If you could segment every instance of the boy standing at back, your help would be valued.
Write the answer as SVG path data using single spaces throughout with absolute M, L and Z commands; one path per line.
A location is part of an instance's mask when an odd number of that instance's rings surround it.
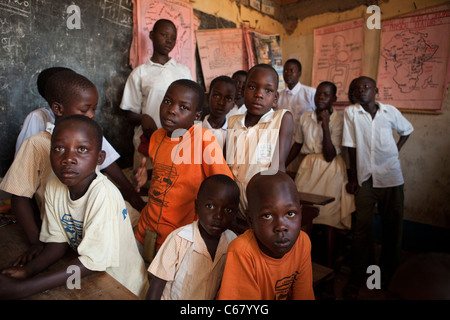
M 376 206 L 381 217 L 383 233 L 382 238 L 381 270 L 382 282 L 388 281 L 395 271 L 400 262 L 404 195 L 403 190 L 404 181 L 399 156 L 399 152 L 413 130 L 412 126 L 395 107 L 381 103 L 375 100 L 378 90 L 373 79 L 364 76 L 356 79 L 350 89 L 351 100 L 358 102 L 347 107 L 344 112 L 343 146 L 348 147 L 350 167 L 349 181 L 346 187 L 348 192 L 355 194 L 356 213 L 353 227 L 352 252 L 352 270 L 348 285 L 344 289 L 344 297 L 348 299 L 355 299 L 362 281 L 366 273 L 367 266 L 374 262 L 374 211 Z M 392 130 L 397 131 L 400 137 L 396 144 Z
M 150 236 L 157 232 L 156 248 L 158 249 L 173 230 L 193 222 L 196 218 L 194 202 L 199 186 L 205 178 L 217 174 L 232 175 L 223 157 L 222 149 L 217 143 L 212 133 L 198 125 L 194 125 L 194 121 L 200 120 L 205 100 L 204 90 L 192 80 L 182 79 L 172 83 L 167 90 L 160 107 L 160 120 L 163 128 L 157 130 L 151 137 L 149 147 L 149 157 L 153 165 L 148 202 L 141 215 L 135 234 L 137 240 L 143 245 Z M 148 177 L 144 158 L 135 176 L 138 190 L 146 182 Z M 144 247 L 144 256 L 147 256 L 148 250 Z M 145 259 L 150 262 L 152 257 Z
M 305 111 L 311 111 L 315 109 L 314 98 L 316 90 L 315 88 L 304 85 L 299 82 L 300 77 L 302 73 L 302 65 L 297 59 L 290 59 L 285 62 L 283 70 L 283 78 L 286 84 L 286 88 L 282 91 L 281 90 L 278 105 L 279 108 L 288 110 L 293 114 L 295 131 L 299 125 L 300 117 Z
M 218 299 L 226 300 L 314 300 L 311 254 L 311 245 L 308 235 L 301 230 L 301 208 L 298 191 L 291 177 L 281 171 L 274 174 L 263 172 L 255 175 L 250 181 L 247 188 L 248 208 L 248 215 L 251 221 L 251 228 L 230 243 L 228 248 L 227 259 Z
M 129 76 L 125 86 L 122 100 L 120 108 L 126 111 L 127 118 L 131 124 L 135 126 L 135 133 L 133 139 L 133 143 L 135 150 L 134 169 L 140 165 L 140 160 L 143 156 L 147 156 L 148 142 L 152 133 L 156 130 L 161 127 L 159 116 L 159 109 L 165 93 L 170 84 L 174 81 L 180 79 L 192 79 L 190 70 L 184 65 L 175 61 L 169 54 L 175 46 L 177 38 L 177 30 L 175 25 L 171 20 L 161 19 L 156 21 L 149 35 L 153 45 L 153 55 L 143 64 L 134 69 Z
M 67 268 L 70 264 L 80 267 L 82 277 L 96 271 L 105 271 L 139 297 L 144 298 L 148 283 L 144 263 L 137 248 L 125 203 L 119 191 L 97 168 L 105 159 L 105 152 L 101 150 L 102 138 L 102 128 L 93 120 L 80 114 L 64 118 L 58 122 L 52 135 L 51 144 L 50 161 L 54 173 L 48 181 L 45 195 L 46 211 L 39 240 L 46 243 L 42 253 L 24 265 L 5 269 L 0 276 L 0 296 L 15 299 L 24 297 L 67 283 Z M 40 274 L 44 270 L 64 256 L 69 247 L 78 252 L 78 256 L 62 268 L 53 272 Z

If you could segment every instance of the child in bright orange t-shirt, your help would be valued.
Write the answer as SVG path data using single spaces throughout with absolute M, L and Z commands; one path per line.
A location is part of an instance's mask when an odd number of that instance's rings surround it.
M 172 82 L 163 99 L 160 109 L 160 118 L 162 127 L 152 134 L 149 146 L 149 157 L 152 162 L 153 166 L 148 203 L 142 211 L 135 233 L 135 238 L 143 245 L 145 241 L 146 230 L 156 231 L 157 235 L 156 249 L 160 247 L 166 238 L 173 230 L 193 222 L 196 218 L 194 204 L 199 187 L 205 178 L 217 174 L 224 174 L 233 177 L 223 156 L 222 149 L 216 141 L 212 132 L 198 125 L 194 125 L 194 121 L 200 120 L 205 99 L 203 89 L 194 81 L 183 79 Z M 138 189 L 147 181 L 147 171 L 145 167 L 145 158 L 135 176 Z
M 217 298 L 224 300 L 314 300 L 312 268 L 311 259 L 311 244 L 308 235 L 301 230 L 301 207 L 297 190 L 293 180 L 286 174 L 280 171 L 274 175 L 270 175 L 265 172 L 256 174 L 250 181 L 246 189 L 248 201 L 248 216 L 251 222 L 251 228 L 230 243 L 227 254 L 227 258 L 221 285 Z

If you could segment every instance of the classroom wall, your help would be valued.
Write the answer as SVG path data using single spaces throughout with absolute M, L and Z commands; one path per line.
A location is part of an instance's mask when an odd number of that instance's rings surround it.
M 447 92 L 443 113 L 439 115 L 433 115 L 406 113 L 404 115 L 413 125 L 415 130 L 401 151 L 400 155 L 405 181 L 405 219 L 412 221 L 440 227 L 450 228 L 450 110 L 450 94 Z M 310 86 L 312 79 L 313 45 L 313 32 L 314 28 L 363 17 L 367 19 L 366 6 L 360 6 L 350 10 L 337 13 L 326 13 L 309 17 L 298 22 L 297 28 L 291 35 L 282 37 L 283 60 L 293 57 L 301 60 L 303 67 L 301 82 Z M 443 4 L 449 4 L 444 0 L 399 0 L 380 3 L 381 20 L 393 18 L 400 15 Z M 376 79 L 378 66 L 380 30 L 365 30 L 365 41 L 364 74 Z

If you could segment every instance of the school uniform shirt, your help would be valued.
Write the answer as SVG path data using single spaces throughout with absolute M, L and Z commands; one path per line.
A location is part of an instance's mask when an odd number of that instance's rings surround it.
M 46 131 L 51 134 L 54 128 L 55 118 L 53 113 L 51 110 L 44 108 L 41 108 L 34 110 L 28 114 L 25 120 L 21 131 L 19 134 L 16 144 L 16 158 L 19 150 L 24 141 L 33 135 L 38 133 L 42 131 Z M 106 156 L 104 161 L 100 167 L 102 171 L 117 160 L 120 156 L 117 152 L 107 140 L 103 136 L 102 143 L 102 148 L 105 152 Z
M 48 176 L 52 171 L 50 160 L 51 132 L 46 131 L 41 131 L 25 140 L 19 150 L 14 160 L 0 184 L 0 189 L 16 196 L 31 198 L 35 196 L 36 202 L 40 211 L 41 219 L 42 219 L 45 211 L 44 200 L 44 195 Z
M 139 297 L 144 298 L 148 287 L 148 282 L 145 264 L 138 250 L 125 203 L 118 189 L 102 174 L 97 170 L 97 176 L 91 183 L 85 194 L 77 200 L 72 200 L 67 186 L 62 183 L 53 173 L 49 179 L 45 195 L 46 211 L 40 234 L 40 241 L 47 243 L 62 243 L 67 242 L 73 250 L 77 251 L 81 263 L 88 269 L 94 271 L 105 271 Z
M 323 145 L 323 135 L 322 122 L 317 120 L 317 115 L 315 111 L 307 111 L 301 116 L 299 124 L 299 129 L 295 131 L 294 141 L 302 145 L 301 154 L 322 153 Z M 329 125 L 332 143 L 338 155 L 341 151 L 340 147 L 342 139 L 343 121 L 343 116 L 339 114 L 334 110 L 331 114 L 329 120 Z
M 50 109 L 44 108 L 39 108 L 34 110 L 28 114 L 24 121 L 23 125 L 16 142 L 16 147 L 15 156 L 16 156 L 21 146 L 26 139 L 35 134 L 42 131 L 46 131 L 46 125 L 48 122 L 53 123 L 55 122 L 55 117 L 53 113 Z
M 216 250 L 215 257 L 211 258 L 210 254 L 200 233 L 197 220 L 190 224 L 173 231 L 166 239 L 150 266 L 148 272 L 167 282 L 161 297 L 162 300 L 212 300 L 215 298 L 220 285 L 225 264 L 227 251 L 229 243 L 236 238 L 236 234 L 230 230 L 227 230 L 222 233 Z
M 289 252 L 279 259 L 272 258 L 261 251 L 253 230 L 249 229 L 230 243 L 221 286 L 217 298 L 221 300 L 314 300 L 312 267 L 311 258 L 311 243 L 307 234 L 301 230 L 295 243 Z
M 400 136 L 405 136 L 413 133 L 413 127 L 409 121 L 393 106 L 376 102 L 378 109 L 373 120 L 369 112 L 368 114 L 360 104 L 349 105 L 344 111 L 344 124 L 342 145 L 347 147 L 356 148 L 356 154 L 358 182 L 360 186 L 372 176 L 373 182 L 373 187 L 380 188 L 398 186 L 404 184 L 398 150 L 393 134 L 393 130 L 397 131 Z
M 294 128 L 297 128 L 300 120 L 301 116 L 304 112 L 314 110 L 315 108 L 314 98 L 316 90 L 315 88 L 304 85 L 298 82 L 291 91 L 287 86 L 282 92 L 281 90 L 278 102 L 278 108 L 283 109 L 287 109 L 292 113 L 294 122 Z
M 247 113 L 233 116 L 228 119 L 228 131 L 226 151 L 227 162 L 238 186 L 240 190 L 239 218 L 246 219 L 245 212 L 247 208 L 246 187 L 249 181 L 256 173 L 268 170 L 278 170 L 279 163 L 277 146 L 282 119 L 287 110 L 276 110 L 271 109 L 267 113 L 263 115 L 255 126 L 246 128 L 245 119 Z
M 235 104 L 234 106 L 229 112 L 226 116 L 228 118 L 234 115 L 243 114 L 247 111 L 245 104 L 241 105 L 241 107 L 237 107 L 239 106 Z
M 188 67 L 180 63 L 177 63 L 172 57 L 168 62 L 163 65 L 154 62 L 149 58 L 146 62 L 133 70 L 130 74 L 126 82 L 121 103 L 120 108 L 124 110 L 128 110 L 138 114 L 147 114 L 152 117 L 156 124 L 157 128 L 161 128 L 159 112 L 161 103 L 168 88 L 172 82 L 181 79 L 192 79 L 191 73 Z M 133 139 L 133 143 L 136 151 L 140 143 L 140 137 L 143 133 L 142 127 L 137 125 Z
M 228 123 L 228 119 L 226 118 L 224 123 L 222 127 L 220 128 L 212 128 L 208 120 L 210 115 L 206 115 L 202 123 L 203 128 L 207 129 L 213 132 L 217 142 L 223 150 L 224 145 L 226 140 L 227 134 Z
M 343 122 L 343 116 L 335 111 L 331 113 L 329 121 L 329 128 L 332 142 L 337 154 L 330 162 L 326 161 L 323 155 L 323 135 L 322 122 L 317 120 L 317 115 L 315 111 L 307 111 L 300 117 L 300 126 L 295 136 L 295 142 L 302 144 L 301 152 L 306 155 L 302 161 L 297 171 L 295 179 L 295 183 L 299 192 L 319 194 L 334 197 L 335 201 L 321 207 L 319 215 L 313 219 L 313 224 L 322 224 L 341 229 L 350 229 L 351 225 L 351 213 L 355 210 L 354 195 L 347 193 L 345 186 L 348 181 L 345 162 L 340 152 L 340 145 L 342 140 Z

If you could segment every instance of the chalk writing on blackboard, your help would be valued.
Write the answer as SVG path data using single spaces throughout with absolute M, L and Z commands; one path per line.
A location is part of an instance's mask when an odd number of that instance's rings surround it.
M 30 15 L 31 11 L 31 6 L 30 1 L 8 0 L 0 0 L 0 10 L 17 14 L 27 17 Z
M 102 18 L 113 23 L 124 27 L 131 28 L 133 23 L 132 18 L 132 0 L 121 0 L 117 3 L 108 0 L 104 0 L 103 7 L 103 13 Z

